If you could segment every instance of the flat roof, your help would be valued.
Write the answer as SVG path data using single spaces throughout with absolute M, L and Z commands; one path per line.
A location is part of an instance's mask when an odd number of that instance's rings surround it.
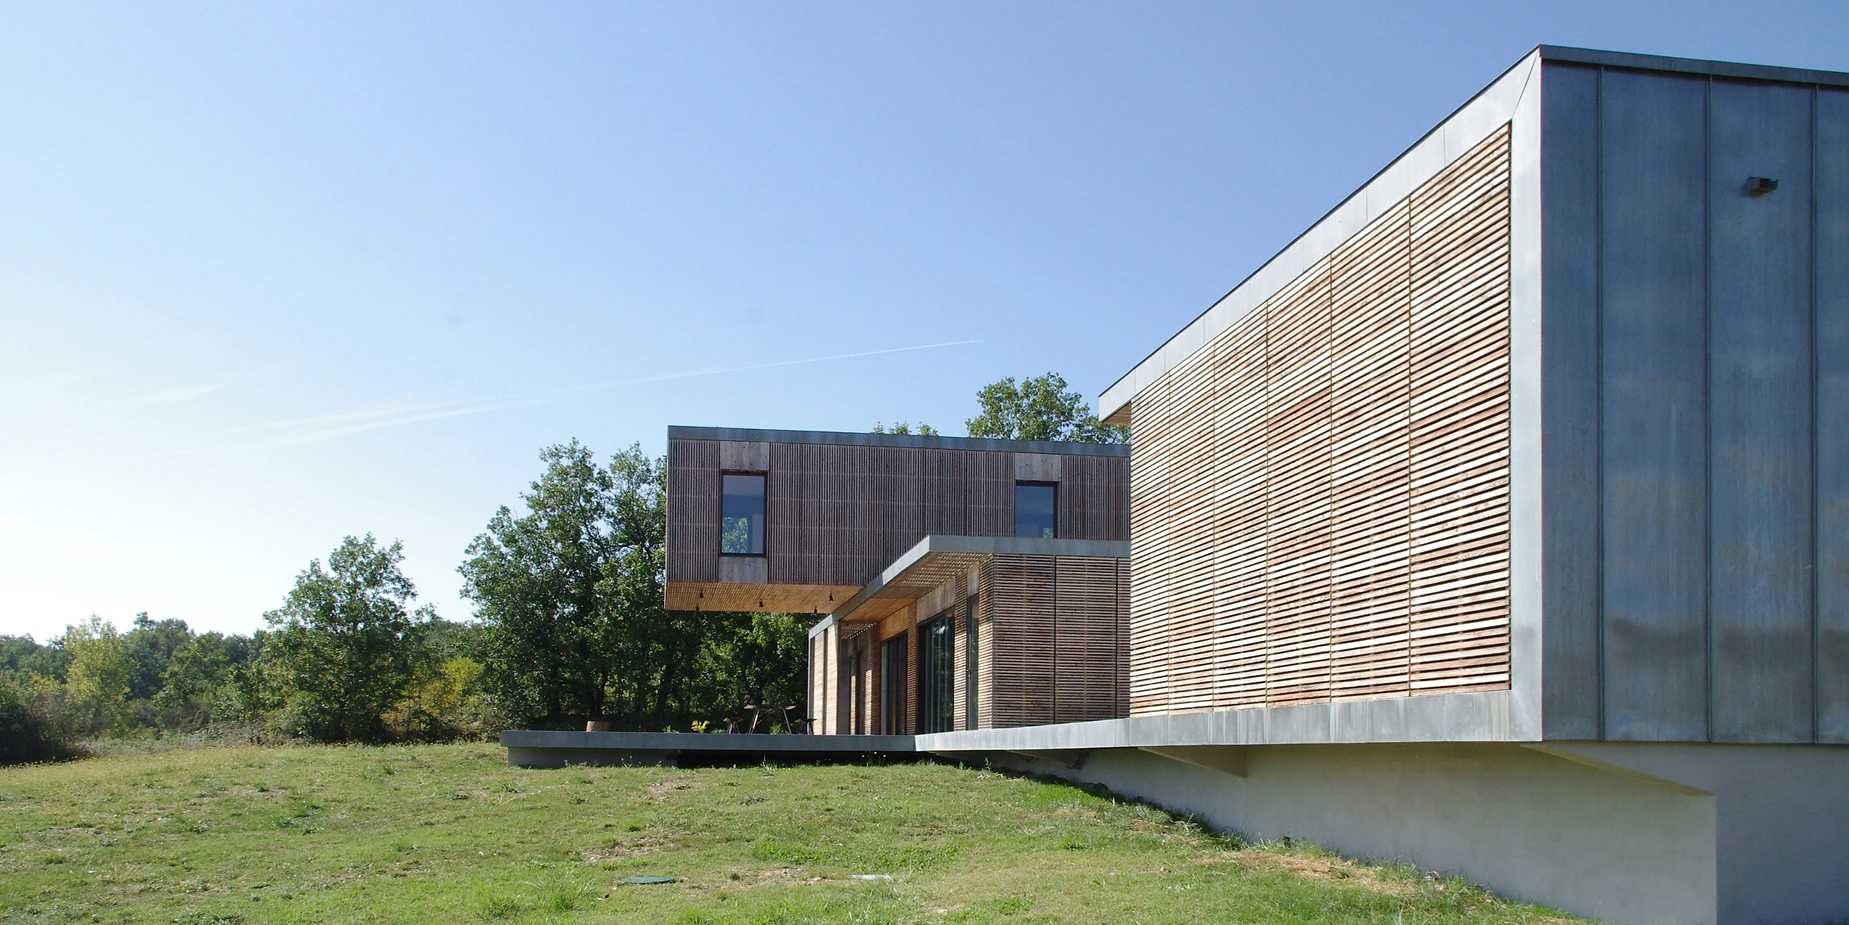
M 1809 69 L 1621 52 L 1542 44 L 1531 50 L 1468 99 L 1261 264 L 1111 384 L 1097 397 L 1098 412 L 1101 418 L 1122 424 L 1118 413 L 1128 406 L 1136 393 L 1195 352 L 1225 325 L 1209 326 L 1210 316 L 1250 284 L 1275 277 L 1273 271 L 1288 255 L 1306 266 L 1335 248 L 1346 236 L 1318 235 L 1324 225 L 1424 147 L 1448 125 L 1524 66 L 1544 62 L 1570 63 L 1613 68 L 1678 73 L 1722 78 L 1849 87 L 1849 72 Z M 1314 235 L 1318 236 L 1314 254 L 1298 254 Z M 1184 338 L 1194 341 L 1192 345 L 1177 344 Z
M 1047 441 L 1009 440 L 1005 439 L 818 431 L 669 425 L 668 439 L 893 447 L 910 448 L 930 448 L 1115 457 L 1129 456 L 1129 445 Z

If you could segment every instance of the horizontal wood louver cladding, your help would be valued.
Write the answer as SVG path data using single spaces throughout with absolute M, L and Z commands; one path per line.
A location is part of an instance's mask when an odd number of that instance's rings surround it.
M 1212 378 L 1216 403 L 1211 414 L 1214 425 L 1214 527 L 1211 550 L 1214 584 L 1214 706 L 1259 706 L 1265 701 L 1266 655 L 1266 461 L 1268 457 L 1264 397 L 1265 341 L 1263 324 L 1241 325 L 1212 346 Z
M 1506 127 L 1413 194 L 1410 211 L 1412 247 L 1411 405 L 1411 672 L 1414 691 L 1501 688 L 1509 684 L 1509 134 Z
M 1408 204 L 1396 205 L 1332 255 L 1332 422 L 1337 438 L 1332 447 L 1333 473 L 1331 692 L 1337 698 L 1403 693 L 1408 690 L 1410 387 L 1410 229 Z
M 1320 265 L 1290 285 L 1266 306 L 1266 443 L 1270 468 L 1266 491 L 1267 547 L 1266 576 L 1267 612 L 1267 702 L 1279 704 L 1325 699 L 1329 696 L 1331 537 L 1331 387 L 1329 274 L 1327 266 Z
M 1132 714 L 1271 705 L 1509 686 L 1509 131 L 1506 125 L 1136 395 L 1133 416 L 1128 708 Z
M 717 581 L 720 507 L 719 443 L 715 441 L 670 440 L 668 463 L 677 476 L 671 480 L 668 502 L 668 572 L 670 581 L 704 582 Z
M 1162 435 L 1169 418 L 1166 399 L 1168 379 L 1166 375 L 1136 395 L 1136 412 L 1132 417 L 1131 494 L 1132 568 L 1130 651 L 1132 669 L 1128 693 L 1132 714 L 1162 713 L 1168 711 L 1168 661 L 1170 633 L 1166 603 L 1165 563 L 1174 551 L 1168 536 L 1168 510 L 1165 488 L 1168 446 Z
M 1168 541 L 1175 550 L 1210 550 L 1214 520 L 1213 439 L 1211 353 L 1203 350 L 1173 369 L 1167 395 L 1169 425 L 1164 437 L 1168 452 Z M 1166 561 L 1163 569 L 1168 619 L 1168 709 L 1172 712 L 1210 709 L 1213 705 L 1214 677 L 1214 591 L 1211 555 L 1180 555 Z

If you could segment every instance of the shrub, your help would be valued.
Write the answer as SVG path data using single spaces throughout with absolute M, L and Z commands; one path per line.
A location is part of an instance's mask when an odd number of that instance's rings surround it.
M 482 663 L 465 656 L 453 656 L 419 672 L 403 699 L 385 715 L 386 726 L 393 736 L 400 739 L 432 741 L 462 738 L 480 739 L 493 735 L 506 725 L 480 681 L 484 670 Z
M 20 677 L 0 675 L 0 765 L 62 760 L 78 756 L 82 752 L 74 743 L 72 732 L 61 713 L 62 696 L 57 683 L 35 675 Z

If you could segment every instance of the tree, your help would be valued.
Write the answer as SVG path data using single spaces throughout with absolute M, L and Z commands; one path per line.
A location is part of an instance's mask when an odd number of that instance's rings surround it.
M 231 688 L 237 671 L 251 662 L 253 649 L 252 641 L 246 637 L 209 632 L 195 636 L 174 654 L 163 671 L 160 688 L 153 700 L 163 725 L 183 729 L 200 727 L 216 719 L 228 717 L 232 712 Z
M 175 654 L 192 640 L 193 635 L 184 620 L 172 619 L 153 620 L 146 612 L 137 615 L 131 628 L 123 636 L 123 646 L 131 667 L 129 694 L 130 699 L 152 699 L 160 690 L 164 673 Z
M 914 434 L 922 436 L 936 436 L 940 433 L 931 425 L 922 422 L 913 425 L 906 421 L 901 420 L 890 426 L 877 421 L 870 432 L 877 434 L 905 435 Z
M 977 397 L 982 412 L 966 422 L 970 437 L 1097 443 L 1123 443 L 1128 441 L 1128 429 L 1101 423 L 1082 395 L 1069 388 L 1063 377 L 1053 371 L 1040 376 L 1027 378 L 1017 383 L 1013 377 L 1004 378 L 981 388 Z
M 264 647 L 291 731 L 325 741 L 377 741 L 385 737 L 384 714 L 402 698 L 423 656 L 421 632 L 435 616 L 432 608 L 408 609 L 416 595 L 413 583 L 401 572 L 402 543 L 381 547 L 370 533 L 363 538 L 347 537 L 328 556 L 326 567 L 316 559 L 301 573 L 282 607 L 264 616 L 275 631 Z
M 93 615 L 82 623 L 68 627 L 61 646 L 71 654 L 66 673 L 66 688 L 71 703 L 82 715 L 81 721 L 87 732 L 98 732 L 119 724 L 123 718 L 132 672 L 121 636 L 111 623 Z
M 463 566 L 464 592 L 476 605 L 488 684 L 509 711 L 557 725 L 569 717 L 603 717 L 621 669 L 634 668 L 661 613 L 660 573 L 664 507 L 661 462 L 646 458 L 636 445 L 613 459 L 611 468 L 600 466 L 589 449 L 575 441 L 542 450 L 543 473 L 520 497 L 526 511 L 518 516 L 502 506 L 470 546 Z
M 29 635 L 18 636 L 0 635 L 0 675 L 7 674 L 23 675 L 34 674 L 63 682 L 70 658 L 68 651 L 57 645 L 40 645 Z

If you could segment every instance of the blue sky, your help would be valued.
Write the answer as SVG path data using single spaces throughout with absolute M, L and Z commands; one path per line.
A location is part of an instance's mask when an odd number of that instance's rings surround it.
M 669 423 L 860 430 L 902 417 L 960 434 L 981 383 L 1055 368 L 1092 396 L 1537 42 L 1849 70 L 1849 13 L 1841 3 L 1688 5 L 1669 15 L 1656 4 L 1022 4 L 368 5 L 296 4 L 11 7 L 0 35 L 0 632 L 50 637 L 93 611 L 123 624 L 143 610 L 213 629 L 247 631 L 280 602 L 295 573 L 350 532 L 404 540 L 410 577 L 445 617 L 467 617 L 455 568 L 469 539 L 535 475 L 541 446 L 576 436 L 604 454 L 633 441 L 659 452 Z

